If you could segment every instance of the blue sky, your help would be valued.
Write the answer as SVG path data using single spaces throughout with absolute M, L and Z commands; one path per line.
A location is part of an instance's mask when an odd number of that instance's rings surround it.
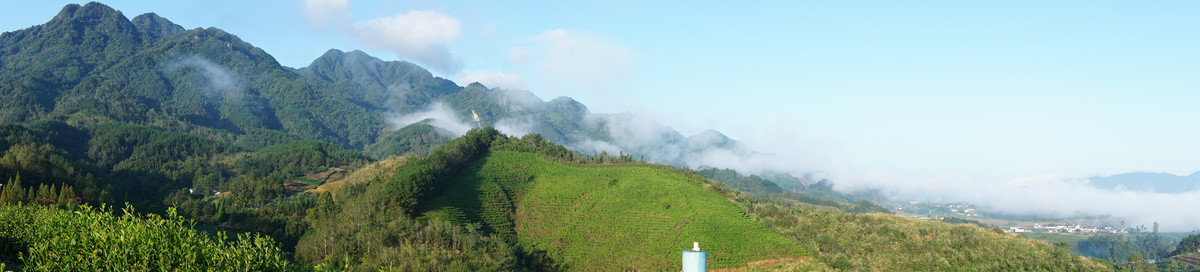
M 792 1 L 759 2 L 571 1 L 313 1 L 105 1 L 129 17 L 152 11 L 187 28 L 216 26 L 268 51 L 286 66 L 303 67 L 328 49 L 362 50 L 386 60 L 411 60 L 463 85 L 471 78 L 506 87 L 526 88 L 544 99 L 568 95 L 589 105 L 594 112 L 642 112 L 689 134 L 712 128 L 764 151 L 790 154 L 799 168 L 833 172 L 880 173 L 898 181 L 950 176 L 982 182 L 1001 182 L 1046 175 L 1076 177 L 1137 171 L 1189 174 L 1200 169 L 1200 52 L 1200 2 L 1047 1 Z M 10 31 L 46 22 L 68 1 L 0 1 L 0 30 Z M 393 38 L 383 34 L 411 31 L 408 24 L 440 31 Z

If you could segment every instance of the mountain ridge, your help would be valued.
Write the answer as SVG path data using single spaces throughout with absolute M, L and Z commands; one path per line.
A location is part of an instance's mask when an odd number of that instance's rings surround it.
M 394 119 L 420 112 L 443 120 L 429 124 L 459 124 L 460 129 L 438 128 L 443 137 L 455 136 L 462 127 L 497 126 L 512 134 L 538 133 L 555 142 L 585 153 L 635 154 L 651 161 L 692 168 L 707 167 L 737 168 L 716 157 L 768 157 L 714 130 L 687 136 L 642 115 L 630 113 L 603 114 L 590 112 L 587 106 L 567 96 L 544 100 L 527 91 L 490 88 L 476 82 L 460 86 L 407 61 L 385 61 L 357 50 L 345 51 L 332 48 L 305 67 L 293 68 L 280 65 L 270 54 L 218 28 L 185 28 L 153 13 L 142 14 L 129 21 L 122 13 L 102 4 L 94 2 L 83 5 L 68 5 L 48 23 L 2 34 L 0 47 L 0 93 L 13 99 L 0 103 L 0 121 L 24 123 L 42 119 L 61 120 L 74 124 L 116 121 L 155 126 L 174 131 L 197 134 L 216 139 L 238 139 L 252 137 L 248 132 L 262 129 L 275 130 L 307 139 L 326 141 L 354 150 L 401 152 L 426 149 L 397 149 L 397 141 L 406 141 L 392 124 Z M 79 42 L 61 43 L 52 37 L 75 37 Z M 441 102 L 450 112 L 430 112 Z

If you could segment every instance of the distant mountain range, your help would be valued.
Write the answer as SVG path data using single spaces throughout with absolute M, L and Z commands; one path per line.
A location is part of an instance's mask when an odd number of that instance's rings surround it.
M 1160 193 L 1181 193 L 1194 191 L 1200 188 L 1200 171 L 1186 176 L 1182 176 L 1166 173 L 1158 173 L 1134 172 L 1102 177 L 1094 177 L 1090 179 L 1090 184 L 1095 187 L 1103 189 L 1127 191 L 1138 191 Z
M 566 96 L 544 101 L 527 91 L 490 88 L 476 83 L 463 86 L 435 76 L 422 67 L 405 61 L 384 61 L 359 51 L 344 52 L 333 48 L 306 67 L 296 69 L 280 65 L 270 54 L 218 28 L 185 28 L 150 12 L 129 20 L 120 12 L 97 2 L 84 5 L 68 5 L 46 24 L 0 34 L 0 96 L 0 122 L 28 123 L 39 120 L 59 120 L 78 126 L 113 121 L 145 125 L 241 143 L 264 142 L 263 136 L 317 140 L 360 151 L 377 158 L 427 150 L 476 126 L 493 126 L 508 134 L 538 133 L 549 140 L 583 153 L 631 154 L 646 161 L 697 168 L 702 166 L 739 169 L 736 162 L 751 158 L 770 157 L 712 130 L 688 137 L 647 117 L 635 114 L 599 114 L 590 112 L 586 106 Z M 800 187 L 795 178 L 776 178 L 786 188 Z M 787 177 L 786 173 L 770 173 L 754 169 L 750 170 L 765 177 Z

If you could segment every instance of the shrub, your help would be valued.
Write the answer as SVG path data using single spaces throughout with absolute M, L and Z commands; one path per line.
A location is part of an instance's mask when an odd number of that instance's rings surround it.
M 154 215 L 139 216 L 127 205 L 120 216 L 113 216 L 110 208 L 81 206 L 73 210 L 21 205 L 0 206 L 0 251 L 0 255 L 19 256 L 24 270 L 43 271 L 153 271 L 170 270 L 193 271 L 280 271 L 288 269 L 290 264 L 282 256 L 279 249 L 270 238 L 247 234 L 238 235 L 235 242 L 227 242 L 226 233 L 219 232 L 212 236 L 194 231 L 172 208 L 165 217 Z

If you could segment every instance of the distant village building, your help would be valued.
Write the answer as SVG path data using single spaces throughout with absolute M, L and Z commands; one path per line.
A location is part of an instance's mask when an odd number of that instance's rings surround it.
M 1052 223 L 1045 225 L 1035 222 L 1034 227 L 1035 230 L 1043 231 L 1049 233 L 1105 233 L 1120 234 L 1129 233 L 1125 230 L 1121 229 L 1115 229 L 1111 227 L 1105 227 L 1101 228 L 1092 226 L 1087 226 L 1079 224 L 1073 225 L 1068 225 Z

